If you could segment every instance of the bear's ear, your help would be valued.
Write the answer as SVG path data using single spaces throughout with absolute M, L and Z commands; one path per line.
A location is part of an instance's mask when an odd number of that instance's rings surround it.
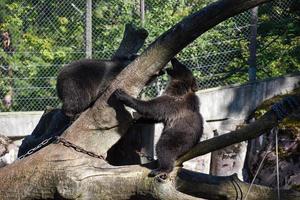
M 191 89 L 193 92 L 197 92 L 199 89 L 198 84 L 197 86 L 197 82 L 195 78 L 193 78 L 192 82 Z

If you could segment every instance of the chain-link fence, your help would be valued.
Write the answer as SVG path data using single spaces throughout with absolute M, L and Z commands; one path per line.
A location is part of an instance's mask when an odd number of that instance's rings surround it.
M 0 3 L 0 28 L 2 35 L 2 47 L 0 51 L 0 111 L 19 111 L 44 110 L 45 106 L 57 107 L 59 103 L 56 93 L 55 83 L 57 74 L 60 68 L 72 61 L 86 57 L 86 23 L 86 5 L 88 1 L 72 0 L 61 1 L 55 0 L 14 0 L 10 1 L 5 0 Z M 299 71 L 300 67 L 299 56 L 299 9 L 295 0 L 282 0 L 260 6 L 257 16 L 259 22 L 253 23 L 254 12 L 250 10 L 229 19 L 207 32 L 182 51 L 177 57 L 189 66 L 197 78 L 199 87 L 202 89 L 236 83 L 243 83 L 248 81 L 249 55 L 250 38 L 254 36 L 253 28 L 258 28 L 255 47 L 257 78 L 262 79 Z M 142 26 L 149 31 L 149 36 L 146 42 L 146 46 L 161 34 L 180 20 L 185 16 L 200 9 L 213 0 L 197 1 L 156 0 L 152 1 L 136 0 L 125 0 L 97 1 L 92 2 L 92 26 L 90 30 L 92 34 L 92 57 L 99 59 L 109 59 L 121 41 L 124 28 L 126 23 L 132 23 L 138 26 Z M 167 77 L 163 76 L 143 91 L 144 96 L 152 97 L 161 93 L 166 83 Z

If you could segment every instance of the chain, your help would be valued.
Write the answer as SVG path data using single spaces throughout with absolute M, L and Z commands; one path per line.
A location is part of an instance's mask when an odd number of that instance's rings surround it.
M 53 139 L 55 139 L 55 142 L 58 143 L 62 143 L 64 146 L 73 148 L 75 151 L 83 153 L 89 155 L 89 156 L 105 160 L 105 157 L 102 155 L 98 155 L 93 152 L 85 150 L 81 147 L 72 143 L 61 137 L 55 136 L 57 137 L 51 137 L 46 139 L 39 144 L 35 147 L 26 152 L 25 154 L 19 157 L 18 156 L 18 160 L 20 160 L 32 154 L 47 144 Z
M 44 140 L 39 144 L 35 147 L 31 149 L 24 154 L 22 156 L 18 157 L 18 160 L 24 159 L 23 158 L 28 156 L 32 154 L 37 151 L 37 150 L 41 148 L 47 144 L 50 143 L 48 142 L 54 138 L 55 137 L 51 137 L 49 138 L 48 138 Z
M 105 160 L 105 157 L 102 155 L 97 155 L 96 153 L 89 151 L 88 151 L 77 145 L 76 145 L 61 137 L 56 137 L 56 143 L 62 143 L 64 146 L 73 148 L 75 151 L 83 153 L 95 158 L 97 158 Z

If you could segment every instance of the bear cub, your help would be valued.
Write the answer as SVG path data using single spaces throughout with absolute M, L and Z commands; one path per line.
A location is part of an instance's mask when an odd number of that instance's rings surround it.
M 62 109 L 65 115 L 73 119 L 79 114 L 89 107 L 97 98 L 104 90 L 108 85 L 131 61 L 136 58 L 133 56 L 129 58 L 125 57 L 116 58 L 112 60 L 101 60 L 85 59 L 73 62 L 63 67 L 59 73 L 57 78 L 57 82 L 56 86 L 57 90 L 57 94 L 59 98 L 62 102 Z
M 195 145 L 198 143 L 203 133 L 203 119 L 199 111 L 199 99 L 195 93 L 197 90 L 197 86 L 195 78 L 190 70 L 184 65 L 180 63 L 177 59 L 173 58 L 171 61 L 173 69 L 166 69 L 168 76 L 169 74 L 170 79 L 169 83 L 164 92 L 161 96 L 148 101 L 144 101 L 136 99 L 130 96 L 121 89 L 116 90 L 115 94 L 116 98 L 126 105 L 134 109 L 141 114 L 143 118 L 164 123 L 164 128 L 156 146 L 156 152 L 159 165 L 157 169 L 153 170 L 150 174 L 150 176 L 162 175 L 165 176 L 173 170 L 174 164 L 177 158 L 185 153 Z

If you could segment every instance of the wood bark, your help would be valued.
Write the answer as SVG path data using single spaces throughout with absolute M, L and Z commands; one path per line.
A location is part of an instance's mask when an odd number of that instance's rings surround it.
M 7 153 L 8 152 L 7 148 L 8 150 L 8 145 L 13 142 L 8 138 L 7 137 L 0 134 L 0 157 Z
M 234 174 L 231 176 L 215 176 L 199 173 L 194 172 L 183 169 L 180 170 L 176 179 L 176 186 L 178 190 L 191 195 L 209 199 L 241 199 L 245 199 L 246 196 L 250 187 L 250 184 L 243 182 L 239 180 L 236 174 Z M 247 198 L 248 200 L 253 199 L 273 200 L 277 198 L 277 190 L 272 188 L 267 187 L 258 185 L 252 185 Z M 281 199 L 299 199 L 300 193 L 295 191 L 287 190 L 280 189 Z
M 202 191 L 201 187 L 191 192 L 191 185 L 184 189 L 183 185 L 192 183 L 192 176 L 189 181 L 184 180 L 177 176 L 177 169 L 173 171 L 168 180 L 160 183 L 160 179 L 147 177 L 151 166 L 112 166 L 103 160 L 94 158 L 58 143 L 50 145 L 30 156 L 16 162 L 0 170 L 0 199 L 199 199 Z M 121 88 L 133 95 L 137 95 L 148 80 L 156 73 L 174 56 L 182 49 L 200 35 L 222 21 L 232 16 L 269 0 L 222 0 L 212 4 L 200 11 L 190 15 L 162 35 L 151 45 L 114 80 L 103 94 L 98 99 L 92 107 L 88 109 L 64 132 L 63 137 L 69 141 L 85 149 L 102 155 L 106 153 L 112 145 L 116 143 L 126 131 L 131 121 L 131 116 L 111 95 L 117 88 Z M 237 137 L 234 133 L 220 138 L 222 143 L 231 144 L 229 141 L 239 142 L 245 140 L 243 136 Z M 245 128 L 244 133 L 251 132 L 257 128 L 257 124 L 249 128 Z M 212 140 L 215 142 L 203 143 L 221 147 L 219 140 Z M 223 193 L 229 199 L 233 199 L 233 192 Z M 206 153 L 207 149 L 216 150 L 216 148 L 208 147 L 199 154 Z M 271 121 L 276 120 L 271 112 Z M 264 190 L 264 187 L 258 186 L 259 190 Z M 187 159 L 182 157 L 179 163 Z M 219 182 L 225 186 L 229 184 Z M 175 185 L 181 190 L 176 190 Z M 286 199 L 293 199 L 292 196 Z

